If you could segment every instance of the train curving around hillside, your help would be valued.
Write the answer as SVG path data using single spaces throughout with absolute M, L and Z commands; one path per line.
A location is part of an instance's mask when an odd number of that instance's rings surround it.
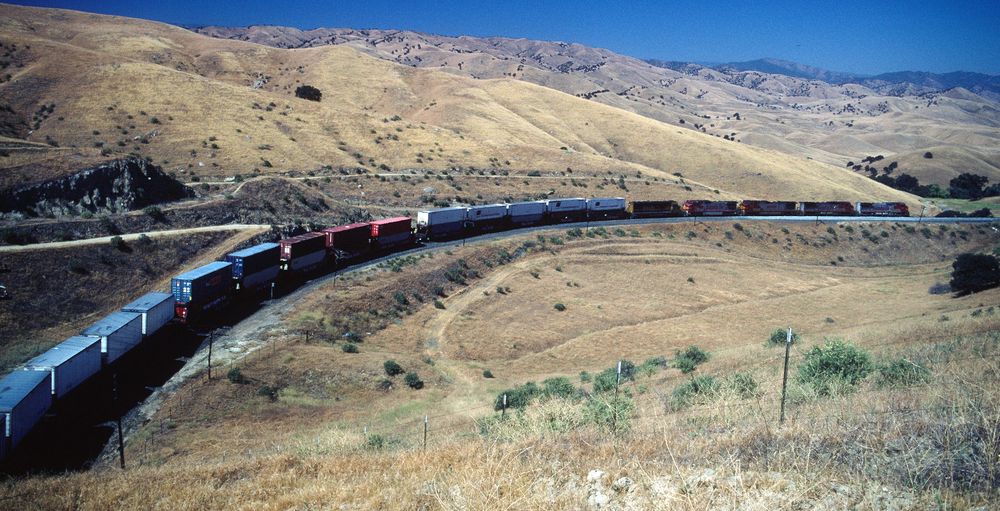
M 583 221 L 594 222 L 628 218 L 657 218 L 713 216 L 866 216 L 899 217 L 910 216 L 906 204 L 894 202 L 873 203 L 764 201 L 760 200 L 726 201 L 690 200 L 681 203 L 671 200 L 629 201 L 619 197 L 600 198 L 556 198 L 545 200 L 435 209 L 418 212 L 415 220 L 405 216 L 337 226 L 243 249 L 226 255 L 225 260 L 212 262 L 172 278 L 170 292 L 154 292 L 146 294 L 33 359 L 0 380 L 0 461 L 24 439 L 58 400 L 72 399 L 72 391 L 111 366 L 170 322 L 190 325 L 207 322 L 235 300 L 259 302 L 277 286 L 288 287 L 323 272 L 390 254 L 422 242 L 458 239 L 488 232 Z

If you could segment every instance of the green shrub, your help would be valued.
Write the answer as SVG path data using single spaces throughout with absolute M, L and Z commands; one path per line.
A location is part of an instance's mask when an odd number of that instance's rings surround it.
M 358 353 L 358 348 L 356 344 L 349 342 L 343 344 L 341 348 L 344 353 L 352 353 L 350 354 Z
M 492 379 L 494 376 L 492 372 L 488 369 L 485 369 L 482 374 L 484 378 Z
M 494 409 L 499 411 L 503 409 L 504 395 L 507 395 L 507 408 L 521 409 L 529 405 L 534 398 L 541 393 L 541 389 L 533 382 L 528 382 L 520 386 L 506 390 L 498 394 L 495 400 Z
M 735 394 L 744 399 L 755 398 L 761 394 L 758 382 L 749 373 L 735 373 L 727 379 L 727 385 Z
M 444 310 L 445 309 L 445 305 L 440 300 L 436 299 L 433 302 L 434 307 L 438 309 Z
M 547 397 L 571 398 L 577 394 L 576 388 L 575 388 L 568 378 L 564 377 L 555 377 L 544 380 L 542 383 L 542 394 Z
M 586 420 L 594 424 L 603 431 L 618 434 L 627 433 L 631 428 L 635 405 L 631 396 L 627 393 L 623 393 L 616 396 L 595 396 L 588 400 L 584 408 L 584 416 Z
M 697 366 L 707 361 L 710 358 L 708 353 L 695 346 L 690 346 L 683 351 L 676 351 L 673 366 L 681 371 L 682 373 L 687 374 L 694 371 Z
M 605 369 L 594 378 L 593 388 L 595 392 L 606 392 L 614 390 L 618 381 L 617 363 L 615 366 Z M 634 363 L 628 360 L 621 360 L 621 369 L 620 382 L 634 380 L 637 368 Z
M 689 406 L 698 400 L 713 397 L 718 391 L 720 386 L 714 377 L 707 375 L 703 375 L 692 378 L 675 388 L 672 393 L 671 402 L 675 408 L 681 408 Z
M 876 378 L 876 383 L 880 388 L 893 387 L 898 387 L 916 385 L 926 383 L 930 380 L 930 371 L 927 367 L 904 358 L 900 358 L 878 367 Z
M 420 389 L 424 387 L 424 383 L 416 372 L 411 372 L 406 374 L 404 378 L 404 382 L 409 386 L 414 389 Z
M 798 381 L 803 384 L 812 385 L 819 395 L 830 395 L 834 389 L 842 389 L 849 390 L 861 382 L 873 369 L 869 354 L 862 349 L 838 339 L 829 339 L 821 346 L 816 346 L 807 352 L 803 363 L 799 366 Z
M 386 374 L 390 377 L 405 373 L 404 369 L 396 362 L 390 359 L 391 360 L 387 360 L 383 363 L 383 367 Z
M 556 303 L 554 306 L 554 309 L 561 312 L 566 310 L 566 306 L 564 304 L 560 303 Z
M 242 374 L 240 369 L 236 367 L 232 367 L 227 373 L 227 377 L 230 382 L 236 384 L 240 384 L 245 382 L 245 379 Z
M 388 443 L 385 437 L 379 434 L 371 434 L 366 437 L 365 444 L 365 449 L 377 451 L 384 449 Z
M 270 401 L 275 402 L 278 398 L 280 393 L 280 389 L 278 386 L 274 386 L 265 384 L 259 387 L 257 394 L 261 396 L 267 397 Z
M 775 329 L 770 336 L 766 344 L 768 346 L 784 345 L 787 340 L 787 329 Z M 794 344 L 799 341 L 799 335 L 793 331 L 792 334 L 792 343 Z

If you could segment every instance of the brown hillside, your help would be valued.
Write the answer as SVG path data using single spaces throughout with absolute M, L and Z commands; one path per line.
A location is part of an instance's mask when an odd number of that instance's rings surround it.
M 55 153 L 70 167 L 74 161 L 101 157 L 99 153 L 141 153 L 186 179 L 294 169 L 359 168 L 369 171 L 420 168 L 478 167 L 517 173 L 535 169 L 665 176 L 679 171 L 703 191 L 760 197 L 831 198 L 912 200 L 911 196 L 895 192 L 838 168 L 673 127 L 636 114 L 512 79 L 478 80 L 432 70 L 415 69 L 371 57 L 345 46 L 286 50 L 211 38 L 159 23 L 63 11 L 4 6 L 0 39 L 18 55 L 12 79 L 0 85 L 0 100 L 35 130 L 15 133 L 26 140 L 60 146 L 45 150 L 11 148 L 5 183 L 34 181 L 51 173 L 37 174 L 30 162 L 50 160 Z M 292 91 L 303 82 L 318 87 L 325 95 L 320 103 L 295 98 Z M 252 88 L 257 76 L 268 77 L 261 89 Z

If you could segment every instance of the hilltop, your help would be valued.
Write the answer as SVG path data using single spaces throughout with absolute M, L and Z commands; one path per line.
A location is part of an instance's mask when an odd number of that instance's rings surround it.
M 988 160 L 996 159 L 1000 142 L 1000 114 L 995 77 L 970 74 L 886 74 L 868 78 L 832 72 L 774 59 L 710 66 L 679 62 L 647 61 L 580 44 L 497 37 L 442 36 L 399 30 L 316 29 L 305 31 L 289 27 L 253 26 L 244 28 L 204 27 L 196 30 L 215 37 L 254 42 L 280 48 L 313 48 L 334 45 L 350 47 L 379 58 L 415 68 L 434 69 L 479 79 L 511 78 L 545 86 L 682 128 L 840 166 L 873 154 L 903 160 L 936 147 L 948 147 L 956 151 L 984 151 Z M 926 174 L 922 181 L 946 186 L 950 176 L 965 171 L 979 172 L 995 182 L 1000 179 L 994 168 L 966 167 L 968 160 L 941 157 L 934 162 L 937 171 Z M 900 166 L 899 172 L 911 172 L 908 167 Z
M 604 104 L 511 77 L 468 76 L 443 69 L 419 69 L 374 57 L 349 45 L 286 49 L 204 36 L 173 26 L 141 20 L 4 5 L 0 38 L 8 55 L 10 79 L 0 84 L 0 97 L 5 115 L 1 182 L 8 187 L 61 175 L 88 162 L 134 153 L 147 158 L 187 183 L 297 171 L 374 174 L 411 169 L 439 171 L 470 168 L 505 177 L 540 171 L 550 176 L 632 176 L 676 184 L 680 173 L 685 181 L 677 198 L 708 195 L 811 199 L 882 199 L 915 202 L 912 196 L 888 189 L 846 169 L 688 129 L 619 108 L 630 99 Z M 305 83 L 323 92 L 319 102 L 296 98 L 294 90 Z

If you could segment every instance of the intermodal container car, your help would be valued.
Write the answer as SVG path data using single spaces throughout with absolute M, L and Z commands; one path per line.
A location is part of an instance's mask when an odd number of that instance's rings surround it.
M 587 203 L 586 199 L 580 198 L 568 198 L 564 199 L 556 199 L 546 200 L 546 214 L 548 222 L 557 223 L 561 223 L 577 221 L 581 221 L 585 219 L 587 212 Z
M 688 200 L 683 203 L 682 209 L 690 216 L 736 216 L 739 212 L 737 201 L 718 201 L 696 200 Z
M 546 206 L 544 201 L 527 201 L 507 204 L 507 216 L 509 223 L 513 226 L 534 225 L 542 222 L 545 216 Z
M 433 240 L 444 239 L 461 235 L 466 230 L 467 208 L 463 207 L 450 207 L 431 210 L 419 211 L 417 217 L 417 232 L 423 238 Z
M 592 198 L 586 200 L 587 210 L 587 215 L 590 220 L 598 220 L 624 218 L 626 213 L 626 202 L 624 198 Z
M 40 355 L 25 363 L 24 370 L 48 371 L 50 375 L 51 393 L 54 398 L 61 398 L 101 370 L 101 340 L 95 337 L 81 336 L 75 336 L 67 339 Z M 173 307 L 169 309 L 172 316 Z
M 879 202 L 875 203 L 865 202 L 857 202 L 855 209 L 856 213 L 863 216 L 900 216 L 902 217 L 909 216 L 908 206 L 904 203 L 898 202 Z
M 129 312 L 141 314 L 142 318 L 142 332 L 143 336 L 147 337 L 155 333 L 174 318 L 175 314 L 175 299 L 173 295 L 169 293 L 157 292 L 151 292 L 143 296 L 122 308 L 122 312 Z
M 82 331 L 83 336 L 99 338 L 101 342 L 101 351 L 107 364 L 112 363 L 130 351 L 142 341 L 142 316 L 136 313 L 126 312 L 114 312 Z
M 347 225 L 333 227 L 325 229 L 322 231 L 326 237 L 326 246 L 329 251 L 339 251 L 347 253 L 361 253 L 365 252 L 369 249 L 370 243 L 371 231 L 370 222 L 360 222 Z
M 386 250 L 397 247 L 408 245 L 413 243 L 412 221 L 410 217 L 406 216 L 400 216 L 371 222 L 371 238 L 374 248 L 378 250 Z
M 508 209 L 507 204 L 494 204 L 490 205 L 474 206 L 468 208 L 467 219 L 471 228 L 479 232 L 495 230 L 506 224 Z
M 684 215 L 684 209 L 674 200 L 658 201 L 629 201 L 626 212 L 633 218 L 649 218 L 678 217 Z
M 267 287 L 276 280 L 279 272 L 280 260 L 280 246 L 276 243 L 262 243 L 246 249 L 231 253 L 226 256 L 226 261 L 232 263 L 232 277 L 237 291 L 244 290 L 259 290 Z
M 183 323 L 195 320 L 198 312 L 222 306 L 230 299 L 232 290 L 232 263 L 226 262 L 213 262 L 172 278 L 171 289 L 175 299 L 175 315 Z
M 744 200 L 739 203 L 739 209 L 743 215 L 754 216 L 788 216 L 798 214 L 798 210 L 797 203 L 793 201 L 775 201 L 753 200 Z
M 6 444 L 7 449 L 14 449 L 23 439 L 37 424 L 51 406 L 52 402 L 51 385 L 50 381 L 51 375 L 49 371 L 31 371 L 19 370 L 11 373 L 0 380 L 0 413 L 5 419 L 5 426 L 2 439 Z
M 284 239 L 279 242 L 281 248 L 280 253 L 281 269 L 288 271 L 305 272 L 316 268 L 326 261 L 326 234 L 319 232 L 311 232 Z
M 852 216 L 856 214 L 855 207 L 853 203 L 841 201 L 828 201 L 824 202 L 803 202 L 799 203 L 799 214 L 807 216 Z

